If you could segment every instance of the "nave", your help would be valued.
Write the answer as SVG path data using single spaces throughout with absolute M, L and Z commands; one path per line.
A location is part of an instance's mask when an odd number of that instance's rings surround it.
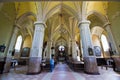
M 101 73 L 98 70 L 98 66 L 113 66 L 115 72 L 116 71 L 120 71 L 120 35 L 119 37 L 120 31 L 120 23 L 120 2 L 100 1 L 78 1 L 74 0 L 66 1 L 61 0 L 55 1 L 45 1 L 47 0 L 35 2 L 37 1 L 35 0 L 31 2 L 31 0 L 24 0 L 24 2 L 17 0 L 15 0 L 19 2 L 10 1 L 12 2 L 6 1 L 5 3 L 4 1 L 0 3 L 0 37 L 0 74 L 8 73 L 10 71 L 11 65 L 12 64 L 18 61 L 18 65 L 27 65 L 28 67 L 26 73 L 31 74 L 35 74 L 40 73 L 42 61 L 46 61 L 44 63 L 49 65 L 49 63 L 53 55 L 55 57 L 55 61 L 62 61 L 66 60 L 71 68 L 71 65 L 74 69 L 76 68 L 80 69 L 81 67 L 77 66 L 73 67 L 72 65 L 83 65 L 85 66 L 81 68 L 83 68 L 85 72 L 92 74 L 97 74 Z M 82 62 L 83 64 L 80 63 Z M 109 62 L 108 64 L 106 63 Z
M 86 74 L 82 71 L 76 71 L 76 72 L 70 69 L 66 63 L 60 63 L 62 62 L 58 63 L 57 64 L 54 69 L 53 72 L 46 71 L 42 71 L 40 74 L 36 75 L 26 75 L 27 70 L 27 66 L 17 66 L 15 69 L 13 68 L 12 67 L 9 73 L 0 74 L 0 80 L 120 80 L 120 73 L 118 73 L 114 72 L 112 68 L 108 68 L 108 70 L 104 69 L 106 68 L 104 66 L 102 70 L 100 66 L 99 69 L 100 75 L 92 75 Z

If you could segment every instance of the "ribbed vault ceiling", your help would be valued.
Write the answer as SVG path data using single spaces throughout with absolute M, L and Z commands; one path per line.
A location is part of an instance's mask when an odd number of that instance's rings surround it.
M 101 19 L 98 18 L 100 17 L 96 17 L 96 15 L 90 13 L 95 11 L 96 12 L 100 13 L 102 16 L 106 16 L 107 12 L 108 2 L 92 1 L 93 2 L 88 1 L 84 2 L 86 1 L 42 1 L 38 2 L 34 1 L 35 2 L 13 2 L 15 7 L 15 14 L 16 20 L 15 20 L 17 25 L 19 25 L 22 31 L 23 32 L 27 34 L 25 35 L 29 34 L 32 38 L 33 36 L 34 32 L 34 23 L 37 19 L 42 21 L 46 23 L 47 27 L 45 30 L 45 37 L 44 41 L 46 41 L 50 40 L 55 41 L 55 42 L 60 44 L 60 42 L 65 42 L 61 44 L 68 44 L 66 43 L 70 41 L 68 40 L 75 39 L 78 43 L 80 40 L 80 34 L 78 26 L 79 22 L 82 18 L 82 15 L 88 16 L 87 19 L 88 19 L 92 22 L 91 26 L 96 26 L 98 25 L 102 27 L 102 25 L 105 23 L 102 23 Z M 4 6 L 2 3 L 0 7 Z

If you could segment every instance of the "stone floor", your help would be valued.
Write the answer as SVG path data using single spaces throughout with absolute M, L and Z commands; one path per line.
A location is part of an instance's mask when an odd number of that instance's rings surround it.
M 22 66 L 22 67 L 20 66 L 19 68 L 19 66 L 15 69 L 17 70 L 11 69 L 9 73 L 0 74 L 0 80 L 120 80 L 120 73 L 117 73 L 112 70 L 112 68 L 108 68 L 108 69 L 107 71 L 104 67 L 102 70 L 100 66 L 99 69 L 100 75 L 90 75 L 86 74 L 82 71 L 79 71 L 75 72 L 70 69 L 67 65 L 63 63 L 58 63 L 60 64 L 57 64 L 53 72 L 44 71 L 37 75 L 26 75 L 27 67 L 28 66 Z

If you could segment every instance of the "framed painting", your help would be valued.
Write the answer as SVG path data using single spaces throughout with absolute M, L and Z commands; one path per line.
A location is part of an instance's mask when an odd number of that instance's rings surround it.
M 4 44 L 2 45 L 0 45 L 0 52 L 4 52 L 6 47 Z
M 95 55 L 97 56 L 101 56 L 101 48 L 98 46 L 94 46 Z
M 30 52 L 30 48 L 26 47 L 24 48 L 23 48 L 21 53 L 21 57 L 29 57 Z

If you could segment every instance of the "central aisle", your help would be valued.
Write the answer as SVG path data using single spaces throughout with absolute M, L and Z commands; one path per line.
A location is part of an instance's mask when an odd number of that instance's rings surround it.
M 35 75 L 26 75 L 27 70 L 27 66 L 18 67 L 14 70 L 15 69 L 11 69 L 9 73 L 6 73 L 0 74 L 0 80 L 120 80 L 120 73 L 118 73 L 114 72 L 112 68 L 108 68 L 108 70 L 104 69 L 106 68 L 101 69 L 101 67 L 99 67 L 100 75 L 92 75 L 86 74 L 83 72 L 75 72 L 70 69 L 66 64 L 58 63 L 60 64 L 57 64 L 53 72 L 44 71 L 39 74 Z
M 72 73 L 70 72 L 72 72 L 69 67 L 65 64 L 64 64 L 61 63 L 57 64 L 53 72 L 54 72 L 52 76 L 52 80 L 76 80 Z
M 42 80 L 85 80 L 85 78 L 80 76 L 80 75 L 75 73 L 64 63 L 58 63 L 55 67 L 53 71 L 54 72 L 49 73 L 45 76 L 44 77 Z

